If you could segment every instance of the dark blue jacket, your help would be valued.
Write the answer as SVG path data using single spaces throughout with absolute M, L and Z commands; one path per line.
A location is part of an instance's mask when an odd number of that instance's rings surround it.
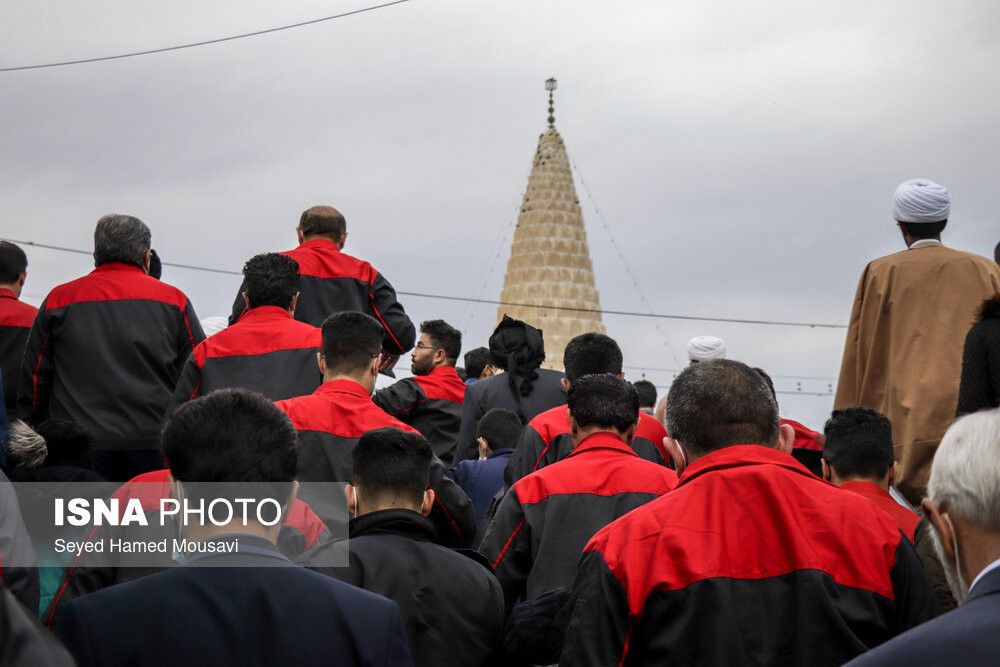
M 485 460 L 465 460 L 460 462 L 454 467 L 447 471 L 447 476 L 452 479 L 462 488 L 472 501 L 476 514 L 476 525 L 480 524 L 492 498 L 501 488 L 504 484 L 504 470 L 513 452 L 513 448 L 503 448 L 495 451 Z
M 1000 569 L 994 569 L 985 575 L 973 588 L 967 601 L 956 609 L 908 631 L 851 661 L 849 665 L 859 667 L 886 665 L 943 665 L 960 664 L 964 667 L 997 666 L 1000 653 Z
M 283 666 L 374 665 L 387 667 L 413 665 L 399 607 L 389 600 L 315 572 L 294 566 L 268 541 L 249 535 L 229 535 L 208 540 L 203 543 L 228 544 L 238 540 L 240 553 L 194 555 L 184 565 L 84 596 L 69 603 L 58 632 L 81 667 L 131 665 L 174 667 L 178 665 L 253 666 Z

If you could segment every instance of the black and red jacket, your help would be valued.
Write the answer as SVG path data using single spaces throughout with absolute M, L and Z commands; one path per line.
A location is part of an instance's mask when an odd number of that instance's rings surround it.
M 550 409 L 531 420 L 525 428 L 507 466 L 505 478 L 511 484 L 533 472 L 565 458 L 573 449 L 567 410 L 565 405 Z M 667 435 L 665 428 L 651 415 L 640 411 L 638 428 L 631 446 L 641 458 L 663 465 L 669 460 L 669 455 L 664 448 L 663 440 Z
M 357 311 L 367 313 L 380 321 L 387 331 L 383 346 L 392 354 L 401 354 L 413 347 L 416 337 L 414 325 L 397 299 L 395 290 L 385 278 L 368 263 L 343 253 L 336 243 L 326 239 L 314 238 L 303 243 L 295 249 L 280 253 L 296 260 L 301 273 L 300 292 L 294 315 L 296 320 L 319 327 L 330 314 L 343 311 Z M 229 321 L 233 325 L 246 309 L 242 294 L 245 290 L 244 284 L 237 295 Z
M 170 412 L 184 402 L 221 388 L 238 387 L 260 392 L 274 401 L 310 394 L 322 383 L 316 354 L 322 350 L 321 329 L 293 319 L 287 310 L 276 306 L 260 306 L 247 311 L 236 323 L 198 344 L 184 366 L 172 399 Z
M 597 531 L 623 515 L 673 489 L 677 483 L 677 475 L 673 470 L 640 458 L 621 438 L 611 432 L 598 432 L 587 437 L 562 460 L 516 482 L 502 501 L 479 549 L 491 562 L 503 589 L 508 609 L 513 607 L 519 596 L 527 600 L 536 598 L 547 591 L 571 585 L 584 547 Z
M 299 446 L 297 479 L 304 484 L 300 494 L 335 532 L 343 521 L 345 501 L 343 497 L 318 497 L 311 492 L 306 483 L 350 482 L 352 478 L 352 453 L 360 437 L 369 430 L 386 427 L 394 427 L 409 432 L 418 432 L 414 428 L 389 415 L 373 403 L 368 391 L 361 385 L 351 380 L 343 379 L 325 382 L 311 395 L 279 401 L 275 404 L 289 416 L 298 432 Z M 466 548 L 471 543 L 476 533 L 475 512 L 471 502 L 462 489 L 445 475 L 446 469 L 435 455 L 431 463 L 429 487 L 435 492 L 435 502 L 429 518 L 435 523 L 442 545 Z
M 204 334 L 188 298 L 179 290 L 147 275 L 140 267 L 111 261 L 98 267 L 88 275 L 54 288 L 44 301 L 28 337 L 18 394 L 18 415 L 34 425 L 50 417 L 74 421 L 85 427 L 93 437 L 93 450 L 158 449 L 161 424 L 182 367 Z
M 9 420 L 15 416 L 17 392 L 20 370 L 28 335 L 37 313 L 37 309 L 19 300 L 12 291 L 0 288 L 0 378 L 2 376 L 4 400 Z
M 447 467 L 452 464 L 461 420 L 462 407 L 466 387 L 453 366 L 442 366 L 432 370 L 429 374 L 403 379 L 375 393 L 373 399 L 375 404 L 391 415 L 415 428 L 428 439 L 435 453 Z
M 57 592 L 42 618 L 48 627 L 54 627 L 66 606 L 73 599 L 113 585 L 136 579 L 178 565 L 170 553 L 146 553 L 139 556 L 107 550 L 101 553 L 82 550 L 66 570 Z M 172 540 L 178 537 L 178 529 L 172 518 L 160 525 L 159 513 L 161 500 L 171 497 L 168 478 L 170 470 L 164 469 L 138 475 L 121 486 L 111 497 L 119 499 L 123 510 L 129 499 L 138 497 L 149 526 L 117 526 L 105 524 L 93 528 L 84 536 L 86 541 L 103 542 L 106 550 L 110 539 L 123 539 L 129 541 L 143 541 Z M 278 534 L 278 547 L 286 557 L 293 559 L 331 537 L 330 531 L 306 503 L 296 498 Z M 137 567 L 133 562 L 143 562 Z
M 695 460 L 682 474 L 677 488 L 601 530 L 586 546 L 573 591 L 572 612 L 560 666 L 684 664 L 711 665 L 837 665 L 938 614 L 938 603 L 912 546 L 887 514 L 873 511 L 870 501 L 817 479 L 786 453 L 756 445 L 728 446 Z

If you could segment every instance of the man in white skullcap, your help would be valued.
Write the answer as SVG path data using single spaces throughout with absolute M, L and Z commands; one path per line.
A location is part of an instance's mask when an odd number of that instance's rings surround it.
M 858 405 L 876 409 L 891 418 L 896 458 L 901 464 L 896 487 L 916 506 L 926 494 L 926 486 L 934 454 L 943 434 L 954 418 L 961 372 L 963 343 L 977 307 L 988 295 L 1000 291 L 1000 267 L 985 257 L 944 247 L 939 239 L 950 214 L 950 195 L 945 187 L 926 179 L 913 179 L 900 184 L 895 193 L 892 210 L 908 249 L 870 262 L 861 277 L 851 315 L 834 408 Z
M 688 343 L 688 357 L 691 364 L 712 359 L 724 359 L 726 351 L 725 343 L 722 339 L 712 336 L 698 336 L 691 339 Z

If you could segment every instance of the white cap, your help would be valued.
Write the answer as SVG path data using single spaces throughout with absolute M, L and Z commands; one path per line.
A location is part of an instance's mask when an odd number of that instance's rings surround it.
M 699 336 L 691 339 L 688 343 L 688 356 L 690 361 L 702 361 L 714 359 L 725 359 L 725 343 L 722 339 L 712 336 Z
M 912 179 L 901 184 L 895 191 L 893 205 L 893 216 L 896 221 L 907 223 L 932 223 L 944 221 L 950 216 L 950 196 L 947 188 L 927 179 Z

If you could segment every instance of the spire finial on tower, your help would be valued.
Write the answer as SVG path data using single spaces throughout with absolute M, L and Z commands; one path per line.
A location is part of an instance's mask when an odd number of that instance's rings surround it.
M 554 120 L 555 122 L 554 113 L 553 92 L 557 87 L 557 82 L 555 78 L 548 78 L 545 83 L 545 87 L 549 92 L 549 106 L 548 110 L 549 114 L 548 119 L 549 127 L 554 129 Z

